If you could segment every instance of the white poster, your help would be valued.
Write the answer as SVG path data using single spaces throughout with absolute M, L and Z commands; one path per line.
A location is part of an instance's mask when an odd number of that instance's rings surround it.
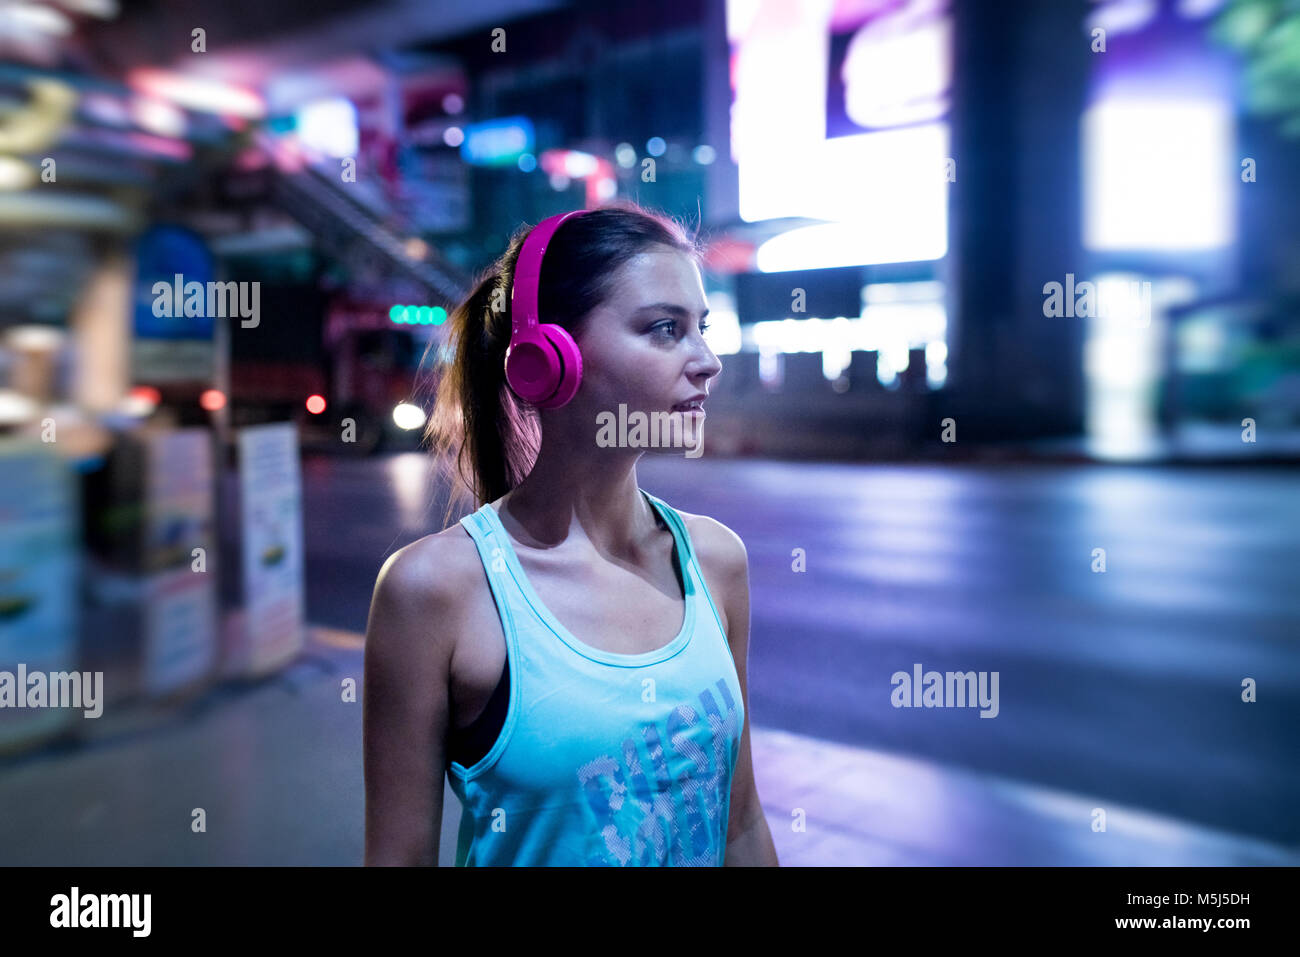
M 145 500 L 147 509 L 145 627 L 143 686 L 150 695 L 162 694 L 201 679 L 213 669 L 217 652 L 216 546 L 213 507 L 214 480 L 211 432 L 205 428 L 187 428 L 148 436 Z
M 275 669 L 297 655 L 305 645 L 305 603 L 301 481 L 297 427 L 292 423 L 278 423 L 241 429 L 239 439 L 243 605 L 246 624 L 246 673 L 256 675 Z

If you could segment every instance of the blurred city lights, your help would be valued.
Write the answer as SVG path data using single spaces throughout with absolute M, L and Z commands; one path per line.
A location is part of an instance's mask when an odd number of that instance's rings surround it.
M 72 24 L 64 14 L 53 7 L 31 3 L 17 2 L 0 7 L 0 35 L 20 37 L 26 34 L 40 34 L 55 37 L 64 37 L 72 31 Z
M 11 327 L 6 331 L 5 344 L 11 348 L 26 351 L 51 351 L 57 348 L 67 340 L 68 335 L 66 330 L 56 327 L 34 324 Z
M 226 404 L 226 397 L 224 393 L 216 389 L 206 389 L 200 396 L 199 402 L 201 407 L 210 412 L 214 412 L 223 408 Z
M 137 418 L 145 418 L 152 414 L 162 399 L 158 389 L 147 386 L 137 386 L 132 388 L 122 402 L 120 408 L 123 413 Z
M 1087 30 L 1101 29 L 1117 35 L 1135 32 L 1145 27 L 1157 15 L 1159 3 L 1155 0 L 1111 0 L 1099 4 L 1088 17 Z
M 573 178 L 583 178 L 596 172 L 598 168 L 597 158 L 591 154 L 575 150 L 565 150 L 563 154 L 563 166 L 565 174 Z
M 14 426 L 29 422 L 36 417 L 41 407 L 39 402 L 17 391 L 0 388 L 0 426 Z
M 906 148 L 892 150 L 887 164 L 898 174 L 868 186 L 865 181 L 858 193 L 875 197 L 877 216 L 860 218 L 836 217 L 838 221 L 788 230 L 762 243 L 756 253 L 756 264 L 762 272 L 941 259 L 947 252 L 947 201 L 939 171 L 943 150 L 934 143 L 910 156 Z M 904 132 L 873 134 L 862 139 L 903 136 L 912 142 L 922 128 L 914 128 Z M 912 163 L 905 171 L 897 164 L 910 159 Z M 929 175 L 918 175 L 918 170 L 936 171 Z M 869 147 L 859 155 L 875 152 L 875 147 Z
M 635 149 L 628 143 L 624 142 L 618 144 L 615 148 L 615 157 L 616 161 L 620 167 L 629 169 L 636 165 L 637 155 Z
M 1106 304 L 1106 309 L 1088 317 L 1084 347 L 1084 374 L 1088 383 L 1085 427 L 1092 450 L 1104 457 L 1120 457 L 1148 453 L 1157 435 L 1156 409 L 1168 328 L 1165 312 L 1169 306 L 1192 300 L 1196 291 L 1195 284 L 1182 276 L 1147 280 L 1138 273 L 1102 273 L 1095 278 L 1098 301 Z M 1145 281 L 1152 285 L 1148 295 L 1143 295 L 1140 286 Z
M 394 423 L 403 430 L 412 430 L 421 427 L 427 418 L 425 412 L 417 406 L 409 403 L 400 403 L 394 409 L 392 415 Z
M 163 136 L 177 138 L 184 136 L 188 126 L 185 114 L 181 110 L 169 103 L 149 97 L 137 97 L 132 100 L 130 108 L 131 115 L 139 126 L 148 132 Z
M 110 19 L 117 16 L 120 9 L 118 0 L 58 0 L 62 6 L 74 12 L 103 19 Z
M 532 121 L 527 116 L 512 116 L 463 126 L 464 139 L 460 146 L 462 159 L 473 165 L 497 166 L 517 163 L 522 154 L 529 152 L 533 149 L 534 133 Z
M 128 72 L 127 84 L 139 92 L 166 100 L 193 110 L 212 113 L 228 113 L 251 119 L 261 119 L 266 113 L 262 97 L 252 91 L 235 85 L 209 79 L 147 67 L 139 67 Z
M 937 119 L 943 116 L 949 108 L 947 92 L 951 83 L 951 17 L 919 18 L 914 10 L 905 8 L 896 13 L 880 16 L 856 32 L 847 50 L 843 66 L 846 115 L 863 128 L 880 128 Z
M 606 201 L 611 199 L 617 195 L 618 188 L 617 183 L 612 177 L 602 176 L 594 180 L 595 192 L 594 202 L 598 203 Z
M 760 348 L 759 365 L 759 371 L 760 383 L 767 389 L 779 389 L 783 382 L 784 374 L 783 353 L 767 348 Z
M 34 168 L 20 160 L 9 156 L 0 155 L 0 190 L 20 190 L 25 189 L 35 183 L 37 178 Z
M 1121 99 L 1117 97 L 1094 104 L 1082 119 L 1084 245 L 1093 250 L 1210 250 L 1235 242 L 1235 153 L 1232 112 L 1227 102 Z
M 326 407 L 326 401 L 324 397 L 318 394 L 313 394 L 306 399 L 306 407 L 308 412 L 315 415 L 323 412 Z
M 927 371 L 927 383 L 931 389 L 939 389 L 945 384 L 947 377 L 947 369 L 946 362 L 948 354 L 948 349 L 946 343 L 942 341 L 932 341 L 925 344 L 925 355 Z
M 333 97 L 306 103 L 295 112 L 295 123 L 298 137 L 303 144 L 333 158 L 355 157 L 359 147 L 359 134 L 356 108 L 351 101 L 343 97 Z
M 728 292 L 714 291 L 707 295 L 710 327 L 705 334 L 705 338 L 715 355 L 733 355 L 739 353 L 743 346 L 743 333 L 735 307 L 734 297 Z
M 388 314 L 391 321 L 397 324 L 440 325 L 447 320 L 447 312 L 444 307 L 438 306 L 393 305 L 390 309 Z
M 1177 0 L 1177 10 L 1179 15 L 1191 19 L 1202 18 L 1222 8 L 1228 0 Z

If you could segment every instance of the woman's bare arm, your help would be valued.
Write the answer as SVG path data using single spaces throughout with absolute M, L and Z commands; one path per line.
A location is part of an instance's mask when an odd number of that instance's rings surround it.
M 363 692 L 363 738 L 365 793 L 365 865 L 438 865 L 445 767 L 445 739 L 449 718 L 449 672 L 455 624 L 455 590 L 447 581 L 446 564 L 436 560 L 446 543 L 431 535 L 392 554 L 379 571 L 372 599 L 365 641 Z

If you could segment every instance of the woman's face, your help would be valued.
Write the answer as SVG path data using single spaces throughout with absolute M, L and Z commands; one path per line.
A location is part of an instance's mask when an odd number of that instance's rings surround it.
M 607 300 L 591 312 L 576 338 L 583 355 L 583 379 L 577 403 L 595 429 L 596 416 L 609 412 L 617 422 L 622 404 L 628 414 L 642 412 L 650 429 L 665 417 L 653 418 L 652 413 L 671 413 L 674 406 L 707 394 L 710 382 L 723 368 L 701 333 L 707 326 L 707 304 L 698 267 L 688 255 L 665 247 L 657 247 L 634 257 L 622 266 Z M 697 448 L 704 414 L 674 414 L 687 447 Z

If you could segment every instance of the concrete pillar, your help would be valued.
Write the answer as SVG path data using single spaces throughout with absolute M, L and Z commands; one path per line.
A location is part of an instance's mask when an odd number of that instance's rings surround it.
M 1080 123 L 1092 53 L 1085 25 L 1088 4 L 1082 0 L 963 0 L 954 4 L 953 156 L 957 165 L 957 182 L 950 187 L 951 238 L 948 283 L 950 326 L 949 384 L 952 413 L 960 419 L 962 437 L 979 440 L 1081 434 L 1083 425 L 1082 322 L 1043 317 L 1043 285 L 1081 269 Z

